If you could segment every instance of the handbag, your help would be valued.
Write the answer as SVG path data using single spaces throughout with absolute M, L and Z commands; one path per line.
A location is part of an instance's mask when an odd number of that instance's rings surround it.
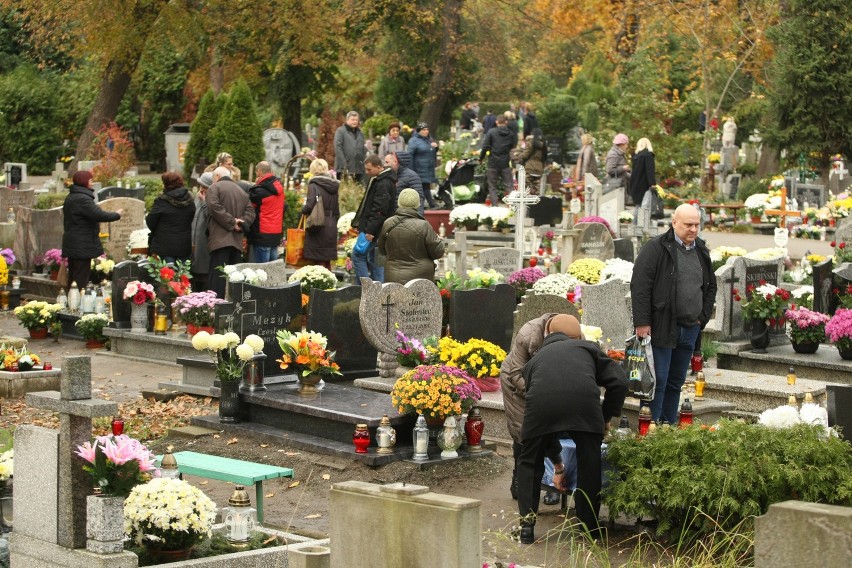
M 357 254 L 362 255 L 366 254 L 368 250 L 371 243 L 366 237 L 366 233 L 362 232 L 359 232 L 355 245 L 353 247 L 353 253 Z
M 305 221 L 305 230 L 312 232 L 314 232 L 324 227 L 325 221 L 324 205 L 318 194 L 316 197 L 316 202 L 310 214 Z
M 303 257 L 305 234 L 304 226 L 305 220 L 304 214 L 301 218 L 297 228 L 287 228 L 286 253 L 285 258 L 286 264 L 299 266 L 302 261 Z
M 662 198 L 660 197 L 656 188 L 653 187 L 647 190 L 651 192 L 651 219 L 656 220 L 663 219 L 665 215 L 664 208 L 664 204 Z

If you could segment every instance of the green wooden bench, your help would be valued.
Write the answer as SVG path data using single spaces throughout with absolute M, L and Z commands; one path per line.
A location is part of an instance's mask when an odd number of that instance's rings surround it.
M 174 454 L 177 461 L 180 473 L 239 484 L 246 486 L 254 485 L 256 492 L 257 521 L 263 523 L 263 504 L 264 500 L 263 481 L 284 477 L 294 478 L 294 471 L 290 468 L 274 466 L 204 454 L 190 451 L 182 451 Z M 162 458 L 161 454 L 157 459 L 158 465 Z

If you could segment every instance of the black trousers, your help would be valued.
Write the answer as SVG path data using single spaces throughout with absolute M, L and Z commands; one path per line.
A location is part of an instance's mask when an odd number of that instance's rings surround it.
M 215 292 L 218 298 L 225 298 L 226 281 L 223 273 L 218 268 L 219 266 L 236 264 L 242 262 L 242 252 L 235 247 L 223 247 L 210 252 L 210 259 L 207 289 Z
M 575 431 L 567 432 L 575 442 L 578 474 L 576 490 L 574 496 L 576 515 L 590 533 L 593 538 L 599 538 L 601 534 L 598 518 L 600 507 L 601 475 L 601 446 L 603 434 Z M 562 452 L 558 433 L 553 433 L 544 436 L 523 440 L 518 465 L 518 497 L 519 511 L 524 525 L 534 525 L 539 505 L 541 481 L 544 471 L 544 458 L 557 456 Z
M 68 275 L 69 291 L 71 283 L 76 283 L 78 288 L 85 289 L 91 277 L 91 259 L 74 259 L 68 258 Z

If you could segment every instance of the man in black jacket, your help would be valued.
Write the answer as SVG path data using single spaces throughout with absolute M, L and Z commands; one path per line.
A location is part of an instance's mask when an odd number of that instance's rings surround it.
M 484 138 L 479 159 L 483 161 L 487 154 L 488 160 L 486 174 L 489 196 L 492 205 L 498 205 L 498 197 L 497 190 L 498 176 L 502 177 L 505 194 L 513 191 L 513 180 L 512 171 L 509 165 L 510 161 L 510 151 L 517 145 L 517 133 L 513 134 L 507 126 L 507 120 L 503 115 L 496 119 L 496 127 L 489 130 Z
M 526 403 L 521 431 L 522 448 L 518 462 L 518 501 L 521 518 L 521 543 L 528 544 L 534 543 L 534 528 L 540 493 L 541 480 L 544 473 L 544 458 L 549 457 L 554 463 L 553 485 L 559 489 L 565 489 L 564 468 L 561 457 L 560 433 L 565 432 L 575 441 L 577 462 L 577 489 L 575 493 L 576 515 L 594 539 L 602 536 L 598 520 L 601 484 L 601 444 L 611 418 L 620 415 L 628 389 L 628 382 L 622 367 L 604 353 L 597 344 L 583 340 L 579 323 L 575 317 L 560 313 L 550 320 L 542 346 L 524 367 L 523 375 L 526 386 Z M 604 401 L 600 402 L 600 388 L 605 388 Z
M 396 188 L 392 170 L 383 167 L 382 162 L 377 155 L 369 155 L 365 162 L 365 168 L 367 175 L 371 177 L 364 195 L 355 216 L 352 221 L 352 226 L 357 228 L 369 242 L 368 249 L 360 254 L 353 249 L 351 257 L 358 284 L 361 277 L 368 277 L 384 283 L 384 267 L 376 265 L 375 252 L 378 236 L 385 220 L 393 214 L 395 204 L 393 199 L 396 194 Z
M 635 263 L 631 285 L 632 309 L 635 332 L 638 337 L 651 337 L 656 381 L 655 395 L 650 405 L 653 420 L 676 424 L 680 394 L 698 335 L 711 318 L 717 286 L 708 249 L 702 239 L 698 238 L 699 216 L 697 209 L 689 204 L 683 204 L 675 210 L 669 231 L 649 241 L 640 251 Z
M 396 193 L 393 201 L 396 202 L 401 191 L 407 188 L 414 189 L 420 197 L 420 204 L 417 211 L 423 216 L 426 199 L 423 190 L 423 185 L 417 173 L 408 167 L 410 163 L 410 155 L 406 152 L 397 152 L 386 155 L 384 159 L 384 165 L 392 170 L 396 181 Z

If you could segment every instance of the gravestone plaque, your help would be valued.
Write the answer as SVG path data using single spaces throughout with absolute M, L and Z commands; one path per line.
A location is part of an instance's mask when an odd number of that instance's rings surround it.
M 742 178 L 741 174 L 731 174 L 727 176 L 727 191 L 726 198 L 732 200 L 736 199 L 738 192 L 740 183 Z
M 630 284 L 619 279 L 615 279 L 596 285 L 582 285 L 581 303 L 583 310 L 583 324 L 600 327 L 603 332 L 601 341 L 611 340 L 611 346 L 621 348 L 626 340 L 633 334 L 632 306 L 630 296 Z
M 128 257 L 127 246 L 131 233 L 136 230 L 145 228 L 145 202 L 137 199 L 120 197 L 105 200 L 98 204 L 101 209 L 114 212 L 122 209 L 121 219 L 117 221 L 108 223 L 101 223 L 100 233 L 108 235 L 104 243 L 105 254 L 117 262 Z
M 494 247 L 480 250 L 478 254 L 479 267 L 484 270 L 492 269 L 501 274 L 506 278 L 517 270 L 522 251 L 508 247 Z
M 614 244 L 612 236 L 606 226 L 601 223 L 577 223 L 574 228 L 580 231 L 579 237 L 574 240 L 574 244 L 573 259 L 588 258 L 597 258 L 604 261 L 614 257 Z
M 133 188 L 125 187 L 119 187 L 113 186 L 100 189 L 97 193 L 97 201 L 100 202 L 113 198 L 131 198 L 143 201 L 145 200 L 145 187 L 141 186 Z
M 835 384 L 826 385 L 828 419 L 830 426 L 840 426 L 842 430 L 842 436 L 847 440 L 852 440 L 852 386 Z
M 793 197 L 802 208 L 806 202 L 809 207 L 820 208 L 824 206 L 826 202 L 826 189 L 824 185 L 801 183 L 797 183 L 794 190 Z
M 541 196 L 539 202 L 528 205 L 527 218 L 533 219 L 533 226 L 547 225 L 556 226 L 561 223 L 563 214 L 562 209 L 562 200 L 561 196 Z
M 528 290 L 515 310 L 514 315 L 512 338 L 513 339 L 520 328 L 528 322 L 545 314 L 550 313 L 562 313 L 575 316 L 580 321 L 582 321 L 580 313 L 576 306 L 564 297 L 551 294 L 537 294 L 532 290 Z
M 267 356 L 264 367 L 266 376 L 282 375 L 280 364 L 275 361 L 282 357 L 282 351 L 276 338 L 276 331 L 286 329 L 294 333 L 301 329 L 304 321 L 301 303 L 301 289 L 298 283 L 272 288 L 266 288 L 244 283 L 229 284 L 232 301 L 216 306 L 216 331 L 221 334 L 231 329 L 243 339 L 250 334 L 256 334 L 264 340 L 264 352 Z
M 111 282 L 112 290 L 111 294 L 112 302 L 112 320 L 111 327 L 122 329 L 131 327 L 130 321 L 131 315 L 131 302 L 123 299 L 123 294 L 126 287 L 129 282 L 135 280 L 140 280 L 143 271 L 135 261 L 126 260 L 116 264 L 113 271 Z
M 20 207 L 32 208 L 34 202 L 35 190 L 15 190 L 0 186 L 0 213 L 4 222 L 10 207 L 14 210 L 17 216 L 17 212 Z
M 751 286 L 757 287 L 765 283 L 778 286 L 779 278 L 779 267 L 777 264 L 763 263 L 754 263 L 756 264 L 746 263 L 745 281 L 746 287 Z
M 515 288 L 506 284 L 498 284 L 492 288 L 479 288 L 468 290 L 453 290 L 450 300 L 450 328 L 452 337 L 461 343 L 473 338 L 486 340 L 499 346 L 508 351 L 511 347 L 514 312 L 517 306 Z
M 614 257 L 631 262 L 635 261 L 634 243 L 633 243 L 632 239 L 624 238 L 620 238 L 613 241 L 614 247 Z
M 25 207 L 19 207 L 16 212 L 16 224 L 14 244 L 13 248 L 23 269 L 31 269 L 33 265 L 33 260 L 35 256 L 53 248 L 61 249 L 63 233 L 63 214 L 62 207 L 45 210 L 32 209 Z
M 441 334 L 442 308 L 442 301 L 436 285 L 430 281 L 422 279 L 415 279 L 403 285 L 396 283 L 383 283 L 362 278 L 362 297 L 359 309 L 359 314 L 362 330 L 367 339 L 380 353 L 395 354 L 398 343 L 396 337 L 397 326 L 405 335 L 422 341 L 431 336 Z
M 833 315 L 836 307 L 836 299 L 832 291 L 833 283 L 833 264 L 832 257 L 820 263 L 813 265 L 812 282 L 814 290 L 813 305 L 814 311 L 829 315 Z
M 364 375 L 365 371 L 376 371 L 377 351 L 366 339 L 362 331 L 359 316 L 359 309 L 362 291 L 360 286 L 346 286 L 334 290 L 324 291 L 315 289 L 311 290 L 308 312 L 307 329 L 323 334 L 328 338 L 328 348 L 336 352 L 335 360 L 340 366 L 340 370 L 345 378 L 349 375 Z

